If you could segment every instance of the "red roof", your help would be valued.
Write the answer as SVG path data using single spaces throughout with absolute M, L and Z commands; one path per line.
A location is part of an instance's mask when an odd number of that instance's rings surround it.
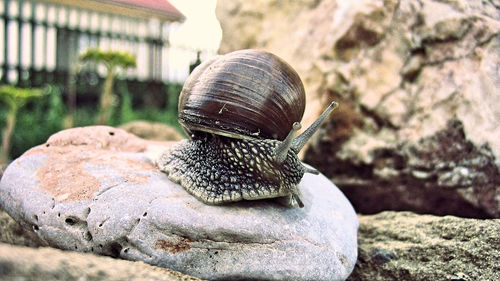
M 166 17 L 171 18 L 178 20 L 184 20 L 185 18 L 183 14 L 178 10 L 170 3 L 166 0 L 107 0 L 109 1 L 96 0 L 102 2 L 112 2 L 113 4 L 127 8 L 137 9 L 156 14 L 161 14 Z

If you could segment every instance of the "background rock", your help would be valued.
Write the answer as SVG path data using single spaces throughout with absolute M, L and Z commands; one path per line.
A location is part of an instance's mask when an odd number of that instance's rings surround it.
M 104 280 L 108 281 L 115 280 L 151 280 L 186 281 L 190 280 L 194 281 L 200 279 L 184 275 L 178 272 L 158 267 L 151 266 L 141 262 L 134 262 L 104 257 L 81 253 L 63 251 L 51 248 L 45 248 L 35 249 L 8 245 L 0 243 L 0 279 L 6 281 L 29 280 L 38 281 L 53 280 Z
M 39 240 L 37 236 L 32 232 L 27 230 L 22 227 L 9 216 L 5 211 L 0 208 L 0 242 L 15 245 L 33 247 L 38 247 L 43 245 L 43 242 Z
M 299 186 L 303 194 L 304 208 L 290 209 L 272 200 L 247 201 L 223 206 L 205 205 L 190 195 L 180 186 L 168 180 L 166 175 L 155 167 L 148 155 L 155 152 L 151 147 L 161 145 L 166 148 L 168 143 L 146 141 L 119 129 L 103 126 L 67 129 L 51 136 L 45 144 L 32 148 L 10 164 L 0 181 L 0 205 L 24 228 L 33 232 L 42 245 L 68 250 L 88 252 L 152 264 L 208 279 L 325 280 L 345 280 L 354 267 L 357 254 L 357 217 L 352 207 L 345 197 L 328 179 L 321 175 L 306 174 Z
M 460 218 L 451 216 L 439 217 L 427 215 L 419 215 L 408 212 L 391 212 L 387 211 L 376 215 L 359 215 L 360 222 L 359 239 L 359 257 L 354 271 L 348 280 L 370 280 L 374 281 L 389 280 L 405 280 L 409 281 L 432 280 L 460 280 L 464 281 L 481 280 L 500 280 L 500 235 L 500 219 L 485 220 Z
M 307 94 L 307 104 L 302 127 L 307 127 L 332 99 L 340 101 L 340 109 L 332 114 L 330 120 L 316 136 L 304 155 L 304 160 L 317 167 L 341 187 L 359 213 L 374 213 L 383 210 L 410 210 L 423 213 L 452 214 L 467 217 L 500 217 L 500 108 L 497 101 L 500 88 L 500 7 L 491 1 L 438 1 L 426 0 L 398 1 L 394 0 L 380 1 L 359 0 L 355 1 L 239 1 L 219 0 L 217 12 L 223 31 L 220 53 L 246 48 L 264 48 L 283 58 L 295 68 L 304 82 Z
M 119 128 L 124 130 L 137 136 L 144 139 L 158 141 L 176 141 L 184 139 L 183 135 L 171 126 L 161 123 L 144 121 L 138 120 L 140 121 L 134 121 L 121 125 Z

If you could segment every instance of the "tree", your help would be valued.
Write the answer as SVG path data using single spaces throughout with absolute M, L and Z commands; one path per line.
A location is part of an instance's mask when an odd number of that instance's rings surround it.
M 2 139 L 2 146 L 0 150 L 0 164 L 7 164 L 9 155 L 11 138 L 15 126 L 17 113 L 20 108 L 25 105 L 28 100 L 35 98 L 39 98 L 45 94 L 39 89 L 27 89 L 19 88 L 9 85 L 0 85 L 0 100 L 3 100 L 8 106 L 7 122 L 3 132 Z
M 116 98 L 112 91 L 114 80 L 117 74 L 118 69 L 121 68 L 124 70 L 131 67 L 136 67 L 136 60 L 135 56 L 127 52 L 113 51 L 105 51 L 91 48 L 86 50 L 80 57 L 81 62 L 87 62 L 91 61 L 103 64 L 106 68 L 107 72 L 105 81 L 100 98 L 100 104 L 97 124 L 102 125 L 107 124 L 110 118 L 115 100 Z

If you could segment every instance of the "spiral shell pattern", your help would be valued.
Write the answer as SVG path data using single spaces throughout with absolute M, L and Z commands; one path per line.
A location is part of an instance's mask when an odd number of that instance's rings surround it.
M 201 64 L 191 74 L 186 82 L 180 95 L 178 109 L 180 122 L 188 134 L 198 131 L 202 131 L 234 138 L 254 138 L 283 140 L 291 130 L 293 122 L 301 122 L 305 107 L 305 93 L 303 85 L 298 75 L 292 67 L 276 55 L 260 50 L 241 50 L 216 57 Z

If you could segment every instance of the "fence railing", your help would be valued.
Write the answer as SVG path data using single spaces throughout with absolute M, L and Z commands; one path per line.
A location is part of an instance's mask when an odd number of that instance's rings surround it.
M 53 2 L 22 0 L 0 0 L 0 51 L 0 79 L 1 83 L 18 84 L 24 84 L 23 80 L 33 79 L 32 74 L 37 73 L 49 76 L 64 72 L 68 72 L 75 63 L 80 52 L 89 47 L 129 51 L 137 56 L 137 67 L 126 72 L 126 79 L 142 81 L 169 81 L 169 50 L 168 35 L 170 28 L 170 23 L 152 19 L 136 18 L 126 15 L 120 15 L 69 6 Z

